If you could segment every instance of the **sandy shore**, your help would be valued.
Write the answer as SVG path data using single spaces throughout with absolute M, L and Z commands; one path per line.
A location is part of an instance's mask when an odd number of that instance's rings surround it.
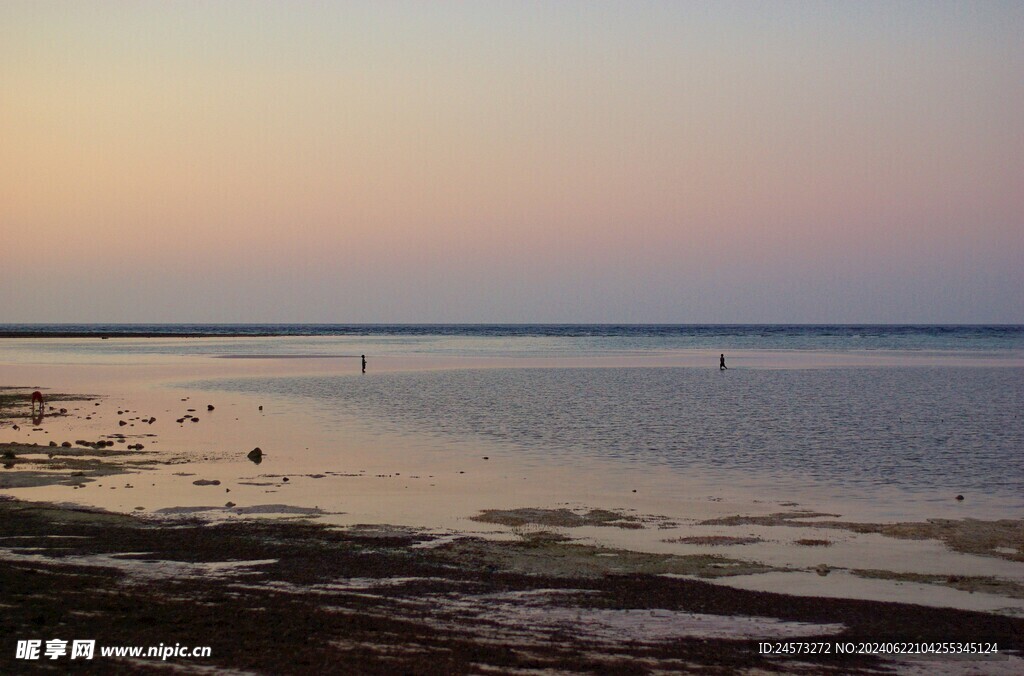
M 1024 667 L 1024 587 L 1014 575 L 977 573 L 1012 571 L 1024 560 L 1024 523 L 1014 520 L 933 520 L 892 524 L 855 522 L 793 506 L 782 510 L 693 519 L 687 525 L 662 517 L 598 508 L 523 507 L 480 511 L 473 524 L 505 530 L 503 539 L 401 526 L 328 523 L 322 510 L 281 503 L 235 504 L 228 493 L 223 504 L 169 506 L 129 516 L 73 505 L 29 501 L 24 490 L 0 502 L 0 573 L 5 591 L 0 664 L 6 672 L 44 664 L 15 659 L 17 639 L 88 638 L 106 646 L 210 645 L 212 657 L 169 660 L 176 669 L 212 668 L 269 673 L 324 671 L 447 673 L 544 670 L 626 672 L 759 669 L 771 672 L 870 671 L 895 667 L 902 671 L 1012 673 Z M 0 443 L 0 489 L 63 485 L 71 490 L 113 482 L 128 490 L 177 458 L 126 442 L 135 437 L 116 433 L 60 444 Z M 788 655 L 760 655 L 759 642 L 995 642 L 999 654 L 984 657 Z M 956 572 L 912 572 L 870 564 L 881 556 L 861 558 L 863 565 L 839 564 L 827 555 L 852 540 L 947 551 L 951 561 L 990 562 Z M 664 532 L 665 547 L 684 547 L 684 554 L 595 545 L 577 533 L 610 530 L 626 535 Z M 24 391 L 0 391 L 0 432 L 26 420 Z M 99 403 L 84 396 L 50 394 L 47 415 L 58 421 Z M 86 666 L 94 671 L 164 669 L 159 659 L 104 657 Z M 885 601 L 920 597 L 923 589 L 934 607 Z M 785 548 L 756 549 L 790 531 Z M 807 580 L 821 580 L 820 593 L 807 594 Z M 784 558 L 748 554 L 782 549 Z M 202 478 L 189 476 L 198 492 L 208 488 Z M 123 416 L 150 429 L 144 415 Z M 916 590 L 918 596 L 891 593 L 901 588 Z M 266 482 L 275 491 L 286 477 Z M 795 566 L 800 560 L 834 562 Z

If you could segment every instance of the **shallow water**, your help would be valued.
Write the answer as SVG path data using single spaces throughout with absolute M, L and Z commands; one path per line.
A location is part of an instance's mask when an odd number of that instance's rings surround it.
M 266 415 L 234 423 L 221 413 L 217 425 L 156 427 L 163 448 L 202 449 L 217 458 L 228 447 L 275 444 L 279 472 L 293 472 L 336 461 L 339 447 L 346 457 L 390 461 L 393 470 L 491 456 L 523 469 L 573 472 L 597 494 L 626 473 L 633 484 L 695 487 L 710 494 L 732 489 L 769 500 L 826 499 L 889 515 L 945 515 L 955 494 L 966 494 L 976 514 L 1018 515 L 1024 511 L 1024 348 L 1019 327 L 409 327 L 327 327 L 323 335 L 227 336 L 206 338 L 18 339 L 0 341 L 3 383 L 115 395 L 123 392 L 170 412 L 182 396 L 237 396 L 268 404 Z M 757 339 L 766 347 L 728 350 L 729 371 L 718 370 L 718 349 L 693 347 L 711 340 L 737 343 Z M 908 349 L 853 349 L 865 338 L 874 345 L 900 344 Z M 369 373 L 359 374 L 360 354 L 369 355 Z M 834 352 L 816 347 L 838 341 L 843 348 Z M 812 343 L 814 349 L 776 347 Z
M 276 396 L 307 409 L 327 434 L 343 434 L 354 416 L 381 431 L 485 447 L 497 445 L 531 465 L 580 465 L 592 460 L 618 461 L 642 471 L 693 473 L 723 481 L 742 476 L 747 484 L 798 490 L 809 483 L 860 493 L 872 500 L 881 491 L 899 490 L 909 498 L 947 498 L 963 492 L 1013 504 L 1024 496 L 1024 465 L 1019 454 L 1024 447 L 1024 368 L 969 368 L 957 367 L 730 370 L 680 368 L 551 368 L 447 370 L 386 373 L 354 378 L 346 375 L 232 379 L 197 383 L 202 388 Z

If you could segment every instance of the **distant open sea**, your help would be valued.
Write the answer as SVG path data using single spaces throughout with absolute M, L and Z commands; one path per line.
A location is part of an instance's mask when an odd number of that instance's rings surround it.
M 767 349 L 790 350 L 980 350 L 995 351 L 1024 349 L 1024 325 L 905 325 L 701 324 L 685 325 L 657 324 L 213 324 L 0 324 L 0 336 L 4 337 L 177 336 L 265 337 L 274 336 L 337 336 L 542 338 L 605 339 L 608 346 L 655 349 Z M 589 343 L 599 348 L 601 340 Z

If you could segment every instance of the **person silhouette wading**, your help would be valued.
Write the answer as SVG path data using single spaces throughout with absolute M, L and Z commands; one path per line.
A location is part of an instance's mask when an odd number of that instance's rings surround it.
M 366 372 L 367 361 L 365 355 L 361 355 L 362 370 L 362 374 Z
M 728 370 L 728 368 L 725 363 L 725 359 L 724 354 L 720 354 L 720 370 Z

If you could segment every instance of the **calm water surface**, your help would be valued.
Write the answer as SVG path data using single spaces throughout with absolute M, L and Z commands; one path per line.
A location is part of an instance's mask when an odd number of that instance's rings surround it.
M 374 429 L 466 448 L 496 447 L 534 465 L 584 466 L 590 458 L 623 463 L 630 468 L 771 487 L 825 487 L 871 498 L 882 493 L 944 500 L 961 492 L 1024 508 L 1024 327 L 732 326 L 526 326 L 158 325 L 140 326 L 89 325 L 74 327 L 4 327 L 0 330 L 80 331 L 115 335 L 111 340 L 46 338 L 0 341 L 0 361 L 27 366 L 53 363 L 130 365 L 143 363 L 264 362 L 268 360 L 225 360 L 214 357 L 346 357 L 370 354 L 371 372 L 338 374 L 341 358 L 317 375 L 316 359 L 278 359 L 272 374 L 201 380 L 191 386 L 275 397 L 314 415 L 326 434 L 344 435 L 354 419 Z M 117 332 L 214 333 L 208 338 L 118 339 Z M 646 357 L 668 355 L 656 368 L 642 358 L 629 367 L 600 361 L 611 356 Z M 412 360 L 419 368 L 374 369 L 389 360 Z M 722 373 L 717 369 L 717 352 L 726 352 L 734 368 Z
M 615 459 L 643 468 L 749 477 L 751 483 L 798 485 L 812 483 L 872 490 L 893 488 L 920 494 L 973 492 L 1019 501 L 1024 494 L 1024 368 L 921 367 L 881 369 L 718 370 L 686 368 L 602 368 L 490 369 L 378 374 L 371 377 L 343 376 L 230 380 L 207 383 L 204 387 L 280 395 L 294 401 L 305 401 L 328 428 L 335 424 L 341 434 L 344 417 L 355 415 L 390 432 L 429 434 L 461 441 L 494 442 L 536 462 L 585 463 L 588 458 Z

